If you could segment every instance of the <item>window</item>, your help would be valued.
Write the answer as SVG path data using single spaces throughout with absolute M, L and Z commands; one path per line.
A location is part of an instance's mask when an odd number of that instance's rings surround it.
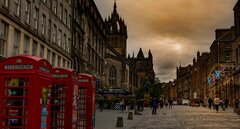
M 53 34 L 53 41 L 52 39 L 53 43 L 56 43 L 56 37 L 57 31 L 57 27 L 54 23 Z
M 46 21 L 46 17 L 43 13 L 42 16 L 42 26 L 41 24 L 42 28 L 42 35 L 45 35 Z
M 68 22 L 68 28 L 71 28 L 71 15 L 69 13 Z
M 61 44 L 62 38 L 61 39 L 62 36 L 62 32 L 63 31 L 59 30 L 58 37 L 58 46 L 61 47 L 62 47 L 62 42 Z
M 53 0 L 53 4 L 52 2 L 53 6 L 53 11 L 56 15 L 57 13 L 57 0 Z
M 71 44 L 71 40 L 72 39 L 68 38 L 68 42 L 66 44 L 66 50 L 69 54 L 70 50 L 70 46 L 69 48 L 70 45 L 68 44 Z
M 67 16 L 68 14 L 66 8 L 63 16 L 63 20 L 65 25 L 67 24 Z
M 58 66 L 61 66 L 61 58 L 62 57 L 58 56 Z
M 52 31 L 51 33 L 52 28 L 51 30 L 52 24 L 52 23 L 50 19 L 49 18 L 48 29 L 48 40 L 51 41 L 51 37 Z
M 32 54 L 33 56 L 37 56 L 37 51 L 38 43 L 35 41 L 33 41 L 32 50 Z
M 44 46 L 42 44 L 40 47 L 40 57 L 43 58 L 44 58 Z
M 19 47 L 20 35 L 20 31 L 19 31 L 15 29 L 14 33 L 14 37 L 13 50 L 12 56 L 13 54 L 13 56 L 19 54 Z
M 29 48 L 30 38 L 26 35 L 25 34 L 24 41 L 24 49 L 23 53 L 25 54 L 29 54 Z
M 6 23 L 2 20 L 0 24 L 0 56 L 5 56 L 6 54 L 6 44 L 7 46 L 6 42 L 8 31 L 8 24 Z
M 25 12 L 25 23 L 30 24 L 30 13 L 31 3 L 28 1 L 26 1 Z
M 231 48 L 231 44 L 229 43 L 225 43 L 224 45 L 225 49 L 230 49 Z
M 71 5 L 72 0 L 68 0 L 69 5 Z
M 38 8 L 35 8 L 33 18 L 34 16 L 34 29 L 37 30 L 38 28 L 38 24 L 39 12 Z
M 9 0 L 3 0 L 3 7 L 8 8 L 9 6 Z
M 47 3 L 49 3 L 49 8 L 52 9 L 52 0 L 51 0 Z
M 15 0 L 15 14 L 16 16 L 20 16 L 20 0 Z
M 225 58 L 226 62 L 231 62 L 231 54 L 229 53 L 225 53 Z
M 63 14 L 63 6 L 64 5 L 60 4 L 59 15 L 60 20 L 62 20 Z
M 62 46 L 65 51 L 66 51 L 66 47 L 67 37 L 65 33 L 64 35 L 63 39 L 64 37 L 63 42 L 63 46 Z
M 51 52 L 49 49 L 47 52 L 47 59 L 50 63 Z
M 63 67 L 66 67 L 66 61 L 67 60 L 63 59 Z
M 52 66 L 55 66 L 56 56 L 55 58 L 56 54 L 54 53 L 52 53 Z
M 116 68 L 113 66 L 111 66 L 109 73 L 109 85 L 112 86 L 116 86 Z

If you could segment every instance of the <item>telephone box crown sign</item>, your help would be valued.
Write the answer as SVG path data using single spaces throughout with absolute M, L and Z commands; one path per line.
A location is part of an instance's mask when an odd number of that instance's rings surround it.
M 16 61 L 16 63 L 22 63 L 22 61 L 19 57 Z

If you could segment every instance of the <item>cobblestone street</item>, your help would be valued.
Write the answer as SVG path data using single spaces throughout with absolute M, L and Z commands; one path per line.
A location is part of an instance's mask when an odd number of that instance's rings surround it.
M 117 111 L 106 110 L 102 112 L 97 112 L 96 119 L 96 129 L 121 129 L 116 127 L 117 117 L 122 116 L 124 120 L 124 125 L 123 129 L 240 129 L 240 118 L 237 114 L 233 113 L 233 109 L 231 108 L 226 109 L 226 111 L 221 111 L 217 114 L 215 110 L 202 107 L 177 106 L 175 106 L 171 109 L 167 108 L 159 109 L 158 110 L 156 115 L 152 115 L 150 108 L 145 108 L 141 115 L 134 115 L 133 120 L 127 120 L 127 113 L 121 113 Z

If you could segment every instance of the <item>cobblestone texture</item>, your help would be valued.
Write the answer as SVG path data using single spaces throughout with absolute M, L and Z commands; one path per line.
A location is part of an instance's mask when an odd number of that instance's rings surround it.
M 142 115 L 134 115 L 134 116 L 133 120 L 127 120 L 127 113 L 120 113 L 120 111 L 112 111 L 110 110 L 102 112 L 97 113 L 96 121 L 97 119 L 96 129 L 121 129 L 115 127 L 116 123 L 116 120 L 117 116 L 122 116 L 124 119 L 124 125 L 123 129 L 240 129 L 240 116 L 234 113 L 233 114 L 233 109 L 231 108 L 226 109 L 226 111 L 221 111 L 217 114 L 215 110 L 202 107 L 177 106 L 175 106 L 171 109 L 167 108 L 159 109 L 158 108 L 156 116 L 151 114 L 151 109 L 147 108 L 146 107 Z M 99 118 L 103 117 L 105 120 L 101 119 Z

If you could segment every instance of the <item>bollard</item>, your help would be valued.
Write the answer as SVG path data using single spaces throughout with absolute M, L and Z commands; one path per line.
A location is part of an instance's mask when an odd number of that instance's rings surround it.
M 133 112 L 129 112 L 128 115 L 128 120 L 133 120 Z
M 117 119 L 117 123 L 116 127 L 123 127 L 123 117 L 118 117 Z
M 134 115 L 138 115 L 139 112 L 136 110 L 134 111 Z

